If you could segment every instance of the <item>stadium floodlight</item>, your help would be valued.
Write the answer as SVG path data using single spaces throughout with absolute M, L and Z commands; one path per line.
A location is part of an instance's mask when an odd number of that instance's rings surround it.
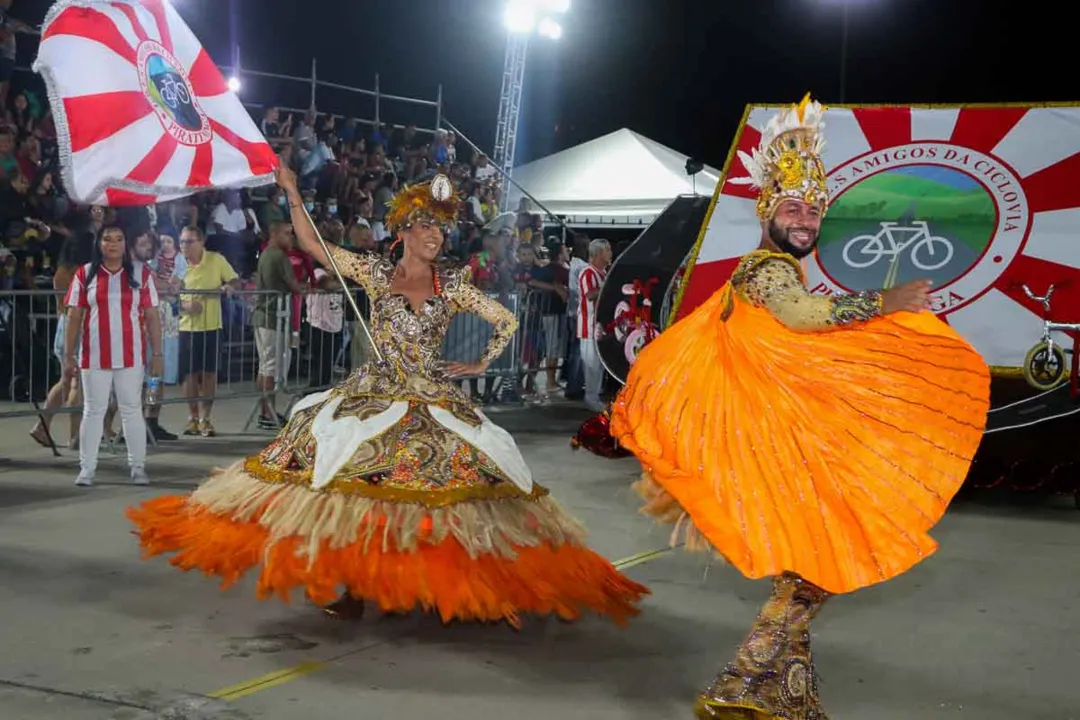
M 542 36 L 554 40 L 558 40 L 562 35 L 562 28 L 560 24 L 549 18 L 545 18 L 541 20 L 538 29 L 538 33 Z
M 507 4 L 504 18 L 504 22 L 508 31 L 514 34 L 525 34 L 533 32 L 536 22 L 536 9 L 534 3 L 529 0 L 512 0 Z
M 563 26 L 553 17 L 569 12 L 571 0 L 508 0 L 505 7 L 504 22 L 507 32 L 506 50 L 492 158 L 503 176 L 508 181 L 513 173 L 517 132 L 523 93 L 527 48 L 530 43 L 534 33 L 549 40 L 558 40 L 563 35 Z M 500 209 L 507 210 L 509 205 L 510 192 L 503 192 Z
M 237 77 L 233 76 L 228 78 L 227 82 L 227 86 L 230 91 L 234 93 L 238 93 L 241 88 L 241 82 Z

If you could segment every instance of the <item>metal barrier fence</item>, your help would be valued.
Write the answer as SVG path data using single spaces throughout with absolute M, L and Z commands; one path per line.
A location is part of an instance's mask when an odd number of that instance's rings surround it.
M 283 416 L 276 414 L 275 397 L 282 396 L 289 407 L 302 396 L 331 387 L 374 357 L 365 336 L 342 293 L 317 291 L 303 296 L 253 290 L 230 292 L 184 290 L 183 299 L 199 302 L 199 310 L 185 322 L 180 297 L 162 295 L 160 308 L 164 362 L 161 397 L 147 411 L 154 414 L 161 405 L 188 404 L 194 417 L 202 403 L 208 416 L 213 402 L 247 397 L 253 402 L 244 431 L 258 421 L 261 427 L 280 426 Z M 0 419 L 39 417 L 48 425 L 53 416 L 71 414 L 74 435 L 81 406 L 77 377 L 69 382 L 62 377 L 63 339 L 66 317 L 59 312 L 63 294 L 53 290 L 0 290 Z M 534 394 L 544 396 L 558 389 L 558 374 L 572 344 L 573 326 L 564 302 L 553 293 L 534 291 L 490 295 L 517 316 L 520 326 L 509 345 L 481 377 L 461 379 L 461 384 L 479 403 L 518 402 Z M 492 325 L 472 314 L 459 314 L 453 318 L 444 340 L 443 355 L 445 361 L 471 363 L 480 359 L 492 335 Z M 255 327 L 253 320 L 260 303 L 267 319 L 265 329 Z M 368 314 L 368 298 L 362 291 L 354 291 L 361 313 Z M 203 320 L 220 314 L 220 328 L 215 330 Z M 272 376 L 273 389 L 258 379 Z M 55 440 L 49 433 L 49 443 L 56 452 Z

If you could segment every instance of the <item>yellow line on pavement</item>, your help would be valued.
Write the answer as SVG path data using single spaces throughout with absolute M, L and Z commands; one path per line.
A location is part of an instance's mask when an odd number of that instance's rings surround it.
M 286 669 L 272 672 L 236 685 L 225 687 L 210 693 L 208 697 L 228 701 L 233 701 L 251 694 L 277 686 L 311 673 L 323 667 L 326 663 L 315 661 L 308 661 Z
M 617 560 L 612 563 L 616 569 L 622 570 L 639 565 L 652 560 L 671 551 L 674 547 L 667 547 L 659 549 L 647 551 L 625 558 Z
M 218 689 L 208 694 L 209 697 L 230 702 L 283 684 L 320 670 L 329 664 L 363 649 L 350 651 L 326 661 L 306 661 L 291 667 L 276 671 L 230 686 Z M 642 552 L 615 561 L 611 564 L 617 569 L 622 570 L 648 562 L 671 551 L 673 547 Z

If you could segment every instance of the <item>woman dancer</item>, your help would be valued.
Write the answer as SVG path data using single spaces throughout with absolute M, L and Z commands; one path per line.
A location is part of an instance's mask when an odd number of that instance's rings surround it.
M 443 620 L 506 621 L 517 628 L 521 613 L 554 614 L 568 621 L 591 609 L 621 623 L 638 612 L 634 605 L 649 591 L 618 573 L 611 564 L 584 546 L 584 530 L 536 484 L 509 434 L 489 421 L 450 379 L 480 373 L 502 352 L 517 326 L 513 315 L 470 285 L 467 272 L 443 269 L 434 263 L 443 245 L 442 226 L 455 220 L 459 203 L 444 175 L 404 190 L 393 199 L 385 220 L 405 249 L 398 263 L 329 247 L 342 273 L 361 285 L 371 299 L 372 332 L 381 360 L 363 366 L 336 388 L 300 400 L 280 435 L 259 454 L 245 459 L 211 478 L 190 497 L 161 496 L 129 511 L 147 553 L 178 552 L 172 563 L 185 570 L 197 568 L 232 582 L 261 562 L 258 595 L 287 597 L 297 587 L 330 613 L 358 617 L 366 600 L 385 612 L 406 613 L 418 607 L 438 613 Z M 495 327 L 484 357 L 471 366 L 438 362 L 449 322 L 458 311 L 476 313 Z M 282 168 L 277 179 L 287 194 L 298 243 L 320 263 L 329 266 L 292 173 Z

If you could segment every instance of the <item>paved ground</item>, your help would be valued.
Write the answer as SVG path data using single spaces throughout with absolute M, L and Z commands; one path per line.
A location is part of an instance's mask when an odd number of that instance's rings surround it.
M 691 699 L 740 640 L 767 591 L 766 584 L 745 581 L 730 569 L 679 553 L 664 553 L 626 569 L 654 590 L 642 616 L 624 631 L 594 619 L 573 625 L 534 619 L 518 634 L 503 627 L 442 626 L 433 618 L 367 619 L 354 626 L 329 621 L 303 603 L 290 606 L 253 600 L 250 583 L 221 594 L 213 581 L 176 571 L 163 561 L 141 562 L 123 515 L 124 507 L 161 491 L 188 491 L 212 466 L 258 448 L 265 435 L 186 440 L 154 455 L 149 466 L 159 485 L 146 491 L 125 485 L 120 457 L 104 459 L 98 488 L 74 489 L 75 458 L 54 459 L 27 439 L 28 421 L 0 421 L 0 720 L 33 720 L 364 719 L 650 720 L 688 717 Z M 1010 510 L 969 504 L 956 507 L 936 533 L 944 546 L 938 556 L 890 585 L 830 601 L 815 629 L 825 704 L 835 720 L 1080 719 L 1080 560 L 1080 514 L 1067 504 Z M 502 412 L 495 418 L 515 433 L 538 479 L 590 526 L 596 549 L 614 560 L 665 547 L 667 535 L 639 516 L 628 486 L 637 471 L 633 461 L 609 461 L 571 452 L 566 441 L 581 413 L 558 409 Z M 241 428 L 250 406 L 236 401 L 218 408 L 218 429 L 227 434 Z M 165 424 L 178 429 L 181 417 L 170 407 Z

